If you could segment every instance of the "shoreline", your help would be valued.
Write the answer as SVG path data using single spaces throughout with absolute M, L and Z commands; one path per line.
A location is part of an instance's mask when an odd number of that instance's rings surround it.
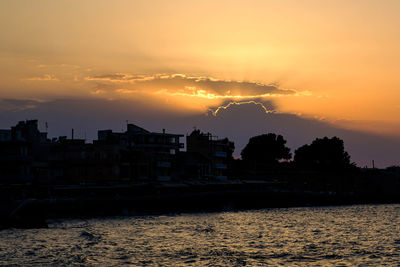
M 128 215 L 158 215 L 172 213 L 188 213 L 249 210 L 271 208 L 335 206 L 363 204 L 389 204 L 400 203 L 400 194 L 390 195 L 377 192 L 373 193 L 337 192 L 286 190 L 273 189 L 270 182 L 253 182 L 243 183 L 209 183 L 188 185 L 180 183 L 172 184 L 148 184 L 108 186 L 72 186 L 54 187 L 53 197 L 41 198 L 31 198 L 16 200 L 11 200 L 1 205 L 0 210 L 3 218 L 0 222 L 0 229 L 11 228 L 36 228 L 47 227 L 47 219 L 74 218 L 86 218 Z

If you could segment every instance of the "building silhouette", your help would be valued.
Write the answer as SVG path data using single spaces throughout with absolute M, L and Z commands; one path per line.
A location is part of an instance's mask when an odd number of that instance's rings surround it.
M 215 136 L 209 133 L 203 133 L 197 129 L 191 132 L 191 134 L 186 137 L 187 145 L 187 152 L 192 153 L 198 153 L 208 160 L 209 164 L 207 174 L 210 178 L 220 180 L 227 180 L 228 176 L 227 169 L 228 171 L 228 160 L 232 157 L 232 153 L 234 149 L 234 144 L 226 138 L 224 139 L 219 139 Z
M 1 182 L 13 182 L 15 183 L 30 182 L 39 175 L 43 174 L 43 167 L 47 170 L 46 156 L 43 149 L 47 141 L 47 133 L 40 132 L 38 129 L 38 120 L 27 120 L 18 122 L 18 124 L 6 130 L 0 130 L 0 174 Z
M 134 124 L 127 124 L 127 131 L 120 133 L 113 132 L 112 130 L 104 130 L 98 131 L 98 140 L 92 144 L 96 147 L 111 145 L 120 147 L 122 164 L 120 171 L 121 175 L 127 180 L 146 180 L 169 181 L 173 178 L 172 168 L 175 163 L 176 156 L 184 146 L 179 139 L 184 135 L 166 133 L 164 129 L 162 133 L 150 132 Z
M 9 129 L 0 130 L 0 200 L 11 201 L 34 199 L 47 199 L 51 202 L 56 196 L 66 202 L 55 205 L 69 210 L 74 204 L 70 200 L 75 198 L 75 203 L 85 200 L 91 201 L 90 207 L 96 208 L 97 201 L 101 200 L 113 209 L 113 204 L 133 201 L 134 197 L 144 197 L 156 206 L 193 205 L 184 203 L 183 198 L 192 199 L 192 204 L 208 203 L 212 207 L 216 201 L 235 200 L 235 204 L 241 204 L 244 193 L 249 197 L 256 193 L 261 201 L 274 200 L 277 205 L 295 203 L 292 201 L 323 203 L 351 203 L 360 199 L 368 201 L 374 200 L 391 201 L 399 199 L 400 183 L 399 166 L 394 166 L 385 170 L 350 168 L 339 171 L 323 168 L 302 168 L 295 162 L 278 162 L 274 165 L 260 162 L 261 168 L 257 168 L 241 159 L 233 159 L 234 143 L 227 138 L 222 139 L 196 129 L 186 136 L 187 147 L 186 151 L 180 151 L 184 146 L 180 139 L 183 135 L 163 132 L 151 132 L 133 124 L 127 124 L 127 131 L 117 132 L 110 130 L 98 130 L 98 139 L 89 144 L 83 139 L 75 139 L 72 131 L 71 139 L 65 136 L 49 139 L 46 132 L 39 132 L 37 120 L 21 121 Z M 142 201 L 138 206 L 146 205 Z M 268 147 L 263 150 L 267 151 L 272 148 Z

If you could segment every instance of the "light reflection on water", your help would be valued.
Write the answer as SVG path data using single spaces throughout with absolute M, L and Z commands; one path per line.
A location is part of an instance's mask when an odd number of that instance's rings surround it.
M 115 265 L 129 264 L 133 266 L 253 266 L 287 265 L 292 266 L 315 266 L 382 265 L 395 266 L 400 265 L 400 205 L 365 205 L 359 206 L 278 209 L 237 212 L 231 212 L 142 217 L 126 217 L 83 220 L 62 220 L 52 222 L 49 229 L 19 230 L 13 229 L 0 231 L 0 264 L 37 265 Z

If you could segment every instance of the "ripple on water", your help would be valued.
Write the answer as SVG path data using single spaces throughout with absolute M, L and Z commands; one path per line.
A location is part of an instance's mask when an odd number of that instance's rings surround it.
M 0 265 L 28 265 L 32 263 L 39 265 L 98 265 L 107 266 L 114 265 L 155 266 L 159 265 L 174 266 L 221 266 L 314 265 L 326 266 L 373 265 L 384 265 L 393 266 L 400 265 L 400 230 L 398 223 L 400 216 L 400 205 L 364 205 L 360 206 L 277 209 L 237 212 L 230 212 L 160 216 L 107 218 L 87 220 L 59 220 L 51 222 L 48 229 L 23 230 L 17 229 L 0 231 Z

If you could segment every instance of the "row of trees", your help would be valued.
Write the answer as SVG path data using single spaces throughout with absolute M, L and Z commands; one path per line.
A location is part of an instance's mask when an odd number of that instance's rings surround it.
M 353 169 L 355 164 L 351 163 L 349 154 L 344 149 L 344 141 L 337 137 L 330 138 L 325 137 L 316 139 L 310 144 L 304 145 L 295 150 L 292 163 L 299 168 L 305 169 L 328 170 L 332 171 L 336 170 Z M 249 142 L 241 152 L 242 160 L 255 166 L 267 166 L 276 165 L 283 161 L 287 162 L 292 159 L 292 155 L 290 152 L 290 148 L 286 147 L 286 141 L 281 135 L 277 135 L 273 133 L 269 133 L 250 138 Z

